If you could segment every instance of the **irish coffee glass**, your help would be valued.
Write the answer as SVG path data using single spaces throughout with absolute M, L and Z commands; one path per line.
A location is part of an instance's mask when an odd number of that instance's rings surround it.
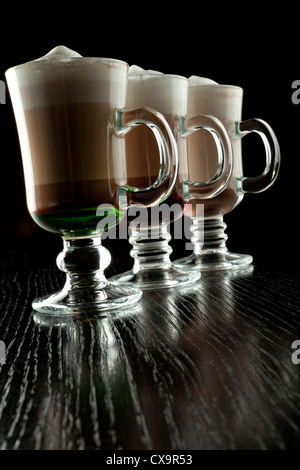
M 106 229 L 118 224 L 130 206 L 142 204 L 147 205 L 158 204 L 171 193 L 176 179 L 178 158 L 175 140 L 169 127 L 163 116 L 152 109 L 142 108 L 128 111 L 123 109 L 125 104 L 128 65 L 124 62 L 112 59 L 72 57 L 64 57 L 66 48 L 58 47 L 44 58 L 11 68 L 6 73 L 7 80 L 19 135 L 24 171 L 28 209 L 34 220 L 44 229 L 63 237 L 63 251 L 57 256 L 57 265 L 66 275 L 66 282 L 61 291 L 34 300 L 32 306 L 38 313 L 71 314 L 93 311 L 99 314 L 136 303 L 142 294 L 141 289 L 124 287 L 108 282 L 103 271 L 110 263 L 111 255 L 101 243 L 101 235 L 104 229 L 103 219 L 107 220 Z M 160 147 L 160 167 L 156 181 L 144 189 L 127 185 L 124 135 L 138 125 L 146 125 L 153 131 Z
M 192 234 L 191 242 L 194 246 L 193 253 L 185 258 L 174 261 L 175 266 L 182 269 L 187 268 L 188 272 L 200 272 L 243 268 L 251 263 L 253 259 L 251 255 L 230 252 L 226 245 L 227 236 L 225 232 L 226 226 L 223 219 L 224 215 L 234 209 L 242 200 L 245 193 L 259 193 L 269 188 L 274 182 L 278 174 L 280 163 L 280 148 L 275 134 L 269 124 L 260 119 L 252 119 L 241 122 L 243 91 L 240 87 L 225 85 L 213 84 L 209 85 L 189 85 L 188 111 L 193 113 L 197 112 L 212 113 L 223 123 L 230 137 L 233 153 L 233 169 L 231 177 L 222 193 L 209 200 L 203 200 L 197 192 L 197 188 L 193 188 L 193 197 L 186 213 L 192 220 L 191 230 Z M 215 149 L 208 134 L 195 135 L 188 136 L 187 143 L 187 149 L 190 175 L 191 179 L 199 177 L 199 171 L 202 177 L 208 177 L 212 169 L 215 156 Z M 261 138 L 264 144 L 266 163 L 263 173 L 256 177 L 245 177 L 243 173 L 241 139 L 252 132 L 257 133 Z M 197 204 L 204 204 L 204 216 L 198 217 L 194 211 Z M 196 166 L 195 162 L 202 162 Z
M 173 222 L 176 229 L 177 221 L 181 218 L 191 199 L 192 187 L 196 187 L 203 199 L 212 197 L 220 192 L 229 180 L 232 169 L 232 156 L 230 140 L 223 125 L 218 119 L 208 115 L 186 116 L 188 81 L 185 77 L 144 70 L 134 66 L 129 70 L 126 107 L 149 106 L 153 107 L 162 113 L 172 129 L 177 144 L 179 163 L 178 175 L 173 191 L 163 202 L 160 206 L 150 210 L 139 223 L 134 219 L 129 225 L 131 235 L 129 241 L 132 245 L 131 255 L 134 262 L 131 270 L 114 276 L 112 280 L 124 285 L 135 285 L 144 290 L 149 290 L 189 285 L 196 281 L 200 278 L 200 273 L 180 269 L 171 262 L 170 255 L 173 249 L 170 245 L 171 236 L 168 225 Z M 157 155 L 159 154 L 155 140 L 147 128 L 139 128 L 126 136 L 127 169 L 129 181 L 134 185 L 140 182 L 151 182 L 157 170 Z M 186 143 L 186 136 L 204 129 L 209 132 L 212 137 L 216 151 L 215 163 L 216 167 L 215 173 L 207 180 L 186 184 L 189 179 L 189 174 L 187 166 Z M 182 226 L 178 231 L 182 238 Z

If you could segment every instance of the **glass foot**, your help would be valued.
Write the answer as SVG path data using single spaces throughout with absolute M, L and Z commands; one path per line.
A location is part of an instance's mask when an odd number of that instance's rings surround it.
M 189 256 L 185 258 L 179 259 L 174 262 L 174 265 L 178 268 L 198 271 L 202 272 L 209 271 L 236 269 L 240 269 L 245 267 L 252 263 L 253 259 L 252 255 L 233 253 L 226 250 L 222 252 L 218 252 L 216 253 L 212 252 L 196 254 L 194 253 Z
M 192 273 L 176 267 L 172 264 L 168 269 L 164 269 L 160 268 L 156 269 L 141 270 L 137 272 L 133 269 L 129 271 L 112 277 L 110 280 L 119 284 L 117 285 L 131 286 L 133 285 L 142 290 L 152 290 L 166 288 L 178 287 L 190 285 L 200 279 L 201 273 L 197 272 Z
M 194 251 L 190 256 L 174 261 L 174 265 L 178 268 L 190 271 L 211 272 L 221 270 L 232 270 L 241 269 L 252 263 L 253 259 L 252 255 L 233 253 L 229 251 L 226 246 L 227 236 L 225 232 L 226 226 L 223 220 L 223 216 L 215 216 L 217 217 L 192 218 L 192 223 L 191 230 L 192 234 L 191 241 L 194 246 Z
M 34 310 L 40 313 L 67 314 L 91 313 L 91 312 L 100 314 L 109 310 L 125 307 L 136 303 L 142 297 L 142 291 L 138 289 L 119 286 L 107 282 L 106 284 L 101 283 L 91 286 L 77 286 L 70 289 L 66 285 L 61 291 L 36 299 L 31 303 Z
M 57 265 L 61 271 L 66 273 L 66 281 L 63 289 L 57 292 L 37 299 L 32 302 L 32 306 L 34 310 L 40 313 L 58 315 L 89 313 L 94 312 L 98 315 L 109 310 L 126 307 L 135 303 L 141 298 L 142 294 L 141 290 L 134 288 L 125 288 L 109 282 L 104 275 L 104 271 L 109 264 L 111 257 L 107 249 L 102 246 L 100 237 L 93 238 L 63 239 L 64 246 L 62 251 L 57 258 Z

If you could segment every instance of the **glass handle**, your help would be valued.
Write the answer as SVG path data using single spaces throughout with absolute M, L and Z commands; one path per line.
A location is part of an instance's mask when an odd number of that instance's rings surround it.
M 263 120 L 255 118 L 241 122 L 235 122 L 235 134 L 237 138 L 242 138 L 246 135 L 252 132 L 258 133 L 262 139 L 265 147 L 266 165 L 265 169 L 262 174 L 256 177 L 246 177 L 236 178 L 236 191 L 238 194 L 249 193 L 259 193 L 269 188 L 274 182 L 278 174 L 281 160 L 280 148 L 276 137 L 271 127 Z
M 121 207 L 126 208 L 133 205 L 140 206 L 138 205 L 152 206 L 160 203 L 170 195 L 174 187 L 176 181 L 178 170 L 178 153 L 175 139 L 169 125 L 163 115 L 151 108 L 139 108 L 132 110 L 118 110 L 116 126 L 118 136 L 123 136 L 133 128 L 140 125 L 146 125 L 152 130 L 157 140 L 160 157 L 160 168 L 158 176 L 156 180 L 151 186 L 143 188 L 139 188 L 126 185 L 119 188 L 119 202 Z
M 227 184 L 232 174 L 233 163 L 232 148 L 229 136 L 222 122 L 213 116 L 204 114 L 202 114 L 192 117 L 181 117 L 181 136 L 186 137 L 200 129 L 204 129 L 210 132 L 214 139 L 218 152 L 218 166 L 217 171 L 214 177 L 208 181 L 204 182 L 185 181 L 183 184 L 183 188 L 184 196 L 187 200 L 195 198 L 200 199 L 212 198 L 223 190 Z M 200 154 L 198 158 L 202 158 Z

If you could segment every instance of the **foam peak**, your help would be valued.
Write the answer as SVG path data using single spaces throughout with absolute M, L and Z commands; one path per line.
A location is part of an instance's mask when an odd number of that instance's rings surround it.
M 189 83 L 189 86 L 195 86 L 212 85 L 218 85 L 218 83 L 208 78 L 204 77 L 195 76 L 193 75 L 188 79 Z
M 48 60 L 65 59 L 77 57 L 82 57 L 80 54 L 64 46 L 60 45 L 61 46 L 57 46 L 51 50 L 45 55 L 40 58 L 36 59 L 36 61 L 44 60 Z

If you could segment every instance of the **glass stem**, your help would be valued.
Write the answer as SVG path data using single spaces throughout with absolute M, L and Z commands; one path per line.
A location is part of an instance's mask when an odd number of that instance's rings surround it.
M 57 265 L 60 270 L 66 273 L 66 280 L 65 289 L 90 287 L 94 285 L 98 287 L 106 286 L 108 283 L 104 274 L 104 271 L 110 263 L 111 259 L 111 256 L 108 250 L 102 246 L 100 235 L 99 237 L 85 238 L 63 239 L 63 250 L 57 257 Z
M 222 252 L 227 251 L 226 242 L 228 238 L 225 232 L 227 226 L 223 220 L 223 216 L 219 216 L 215 217 L 211 217 L 202 219 L 192 218 L 192 225 L 190 229 L 192 233 L 191 241 L 194 245 L 194 253 L 198 255 L 205 253 L 209 253 Z
M 171 265 L 170 255 L 173 251 L 169 243 L 171 236 L 167 228 L 168 224 L 164 224 L 154 227 L 143 227 L 139 226 L 134 228 L 131 227 L 131 234 L 129 241 L 133 247 L 130 253 L 134 260 L 133 272 L 136 273 L 144 270 L 155 269 L 168 269 Z

